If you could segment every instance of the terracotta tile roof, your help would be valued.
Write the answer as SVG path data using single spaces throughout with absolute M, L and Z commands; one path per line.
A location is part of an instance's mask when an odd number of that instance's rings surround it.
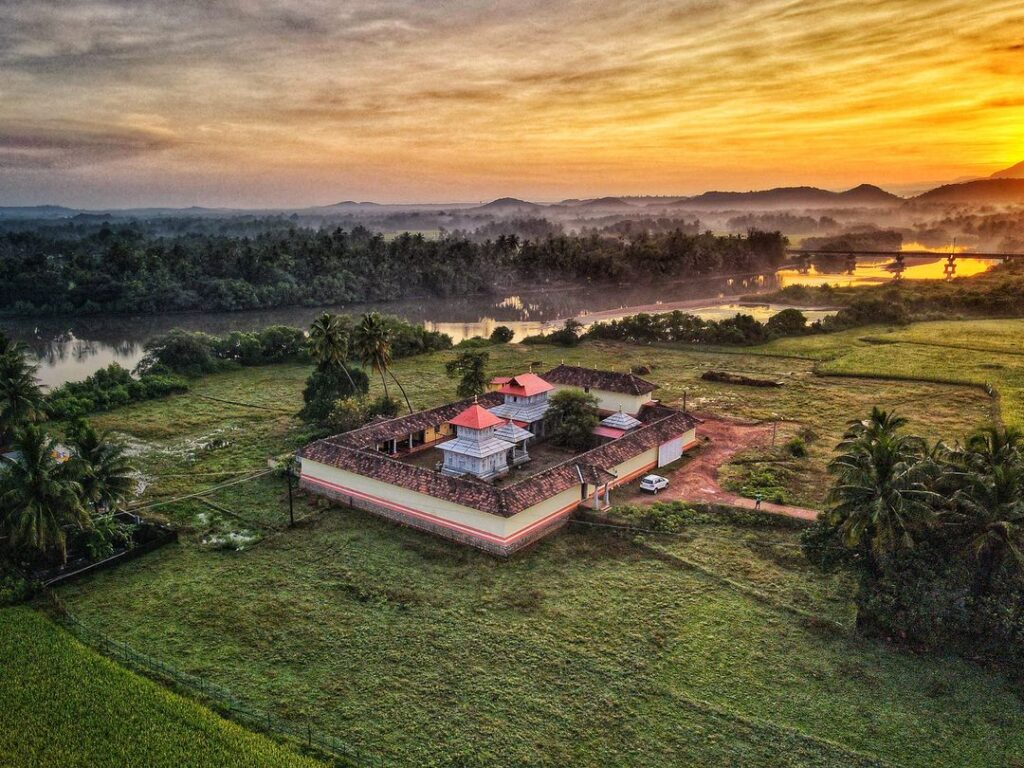
M 608 480 L 609 470 L 640 453 L 681 435 L 699 422 L 688 414 L 662 407 L 645 409 L 649 416 L 645 424 L 626 435 L 510 485 L 500 487 L 469 477 L 450 477 L 426 468 L 404 463 L 373 450 L 365 450 L 353 446 L 361 442 L 349 440 L 352 432 L 310 443 L 298 453 L 305 458 L 488 513 L 508 517 L 579 484 L 581 471 L 586 478 L 598 479 L 600 484 Z M 414 415 L 363 428 L 358 432 L 412 419 Z M 434 420 L 446 406 L 429 412 Z M 371 438 L 365 444 L 372 446 L 377 440 Z
M 381 442 L 392 439 L 400 438 L 430 427 L 437 427 L 449 421 L 474 402 L 474 398 L 468 398 L 431 409 L 391 419 L 375 421 L 363 427 L 328 439 L 355 447 L 372 447 Z M 477 400 L 480 405 L 486 408 L 501 404 L 504 398 L 495 391 L 478 396 Z
M 458 426 L 476 430 L 479 430 L 498 425 L 503 423 L 502 419 L 486 410 L 482 406 L 475 402 L 457 415 L 449 420 L 451 424 Z
M 302 458 L 314 461 L 438 498 L 444 499 L 485 512 L 506 517 L 514 513 L 505 510 L 503 496 L 496 487 L 486 482 L 470 477 L 451 477 L 427 468 L 405 463 L 373 450 L 362 450 L 337 442 L 335 437 L 313 442 L 298 453 Z
M 538 375 L 531 373 L 524 373 L 512 377 L 502 385 L 498 391 L 503 394 L 514 395 L 528 397 L 552 390 L 554 387 Z
M 592 464 L 583 464 L 577 463 L 576 466 L 579 476 L 587 483 L 597 486 L 613 481 L 618 478 L 612 473 Z
M 566 365 L 562 364 L 543 375 L 544 380 L 559 385 L 595 389 L 632 395 L 642 395 L 656 390 L 658 386 L 631 373 L 619 373 Z

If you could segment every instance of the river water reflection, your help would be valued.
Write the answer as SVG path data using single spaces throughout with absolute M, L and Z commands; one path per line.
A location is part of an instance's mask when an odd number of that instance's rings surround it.
M 0 320 L 0 328 L 13 338 L 27 343 L 40 365 L 39 378 L 48 387 L 83 378 L 114 362 L 131 369 L 139 361 L 146 341 L 175 327 L 221 335 L 237 330 L 254 330 L 274 323 L 306 327 L 316 313 L 325 309 L 354 314 L 375 310 L 397 315 L 450 335 L 455 342 L 474 336 L 488 336 L 498 324 L 512 327 L 517 339 L 558 327 L 565 318 L 576 317 L 585 324 L 616 318 L 641 311 L 661 312 L 679 309 L 710 319 L 721 319 L 742 311 L 764 321 L 783 306 L 737 304 L 739 297 L 794 284 L 857 284 L 892 279 L 881 259 L 859 265 L 854 275 L 809 273 L 803 276 L 792 269 L 773 274 L 676 281 L 654 286 L 583 286 L 571 289 L 539 286 L 498 295 L 400 301 L 375 304 L 351 304 L 325 308 L 295 307 L 252 312 L 163 314 L 122 317 L 51 318 L 28 320 Z M 942 276 L 942 259 L 908 259 L 904 279 Z M 990 265 L 979 261 L 960 261 L 957 265 L 959 275 L 987 269 Z M 829 313 L 825 310 L 805 312 L 811 321 Z

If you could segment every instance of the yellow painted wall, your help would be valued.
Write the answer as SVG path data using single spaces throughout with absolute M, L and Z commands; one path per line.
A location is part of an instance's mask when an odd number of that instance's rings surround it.
M 451 436 L 453 433 L 450 425 L 446 422 L 436 427 L 427 427 L 424 431 L 424 442 L 429 443 L 434 442 L 443 438 Z
M 326 465 L 303 458 L 302 463 L 302 475 L 314 478 L 372 495 L 381 499 L 499 536 L 506 536 L 506 519 L 448 501 L 334 467 Z
M 614 472 L 618 478 L 625 478 L 637 471 L 656 462 L 658 457 L 658 448 L 654 447 L 616 466 Z
M 592 388 L 589 392 L 598 399 L 598 406 L 601 411 L 615 412 L 622 408 L 623 412 L 632 415 L 636 415 L 644 404 L 652 399 L 651 394 L 633 396 L 626 394 L 606 391 Z M 559 391 L 563 389 L 578 389 L 580 388 L 556 384 L 555 391 Z
M 508 537 L 551 514 L 579 501 L 580 493 L 578 484 L 508 518 L 490 514 L 448 501 L 397 486 L 307 459 L 302 459 L 302 474 L 360 492 L 431 515 L 501 537 Z
M 580 487 L 578 483 L 573 485 L 568 489 L 507 519 L 506 531 L 505 535 L 510 536 L 536 522 L 570 505 L 578 504 L 580 500 Z

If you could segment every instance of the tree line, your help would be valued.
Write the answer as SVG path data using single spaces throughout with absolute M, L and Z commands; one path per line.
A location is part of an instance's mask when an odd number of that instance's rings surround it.
M 302 228 L 280 221 L 246 235 L 205 231 L 168 233 L 156 222 L 84 224 L 79 223 L 0 232 L 0 313 L 16 315 L 158 312 L 192 310 L 239 310 L 287 306 L 390 300 L 413 296 L 438 297 L 476 293 L 521 284 L 522 280 L 649 281 L 673 277 L 756 271 L 773 268 L 783 260 L 786 240 L 780 233 L 751 230 L 746 236 L 718 236 L 675 229 L 667 232 L 643 232 L 629 239 L 601 234 L 569 235 L 554 231 L 529 239 L 504 233 L 477 243 L 464 236 L 447 235 L 433 240 L 407 232 L 391 239 L 357 225 L 350 230 Z

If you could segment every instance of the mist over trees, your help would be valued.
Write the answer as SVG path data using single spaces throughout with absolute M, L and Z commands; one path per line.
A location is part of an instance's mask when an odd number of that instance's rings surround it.
M 87 225 L 80 222 L 22 230 L 7 229 L 0 236 L 0 313 L 11 315 L 126 313 L 195 310 L 239 310 L 300 305 L 311 306 L 358 301 L 381 301 L 412 297 L 445 297 L 522 286 L 523 281 L 651 281 L 665 278 L 755 271 L 774 268 L 783 260 L 786 240 L 780 233 L 752 230 L 745 236 L 697 234 L 679 229 L 653 233 L 639 229 L 630 236 L 549 234 L 531 240 L 507 233 L 477 243 L 459 235 L 429 239 L 420 234 L 404 233 L 391 239 L 358 225 L 350 230 L 302 229 L 275 221 L 266 228 L 244 235 L 218 233 L 213 222 L 204 223 L 208 230 L 165 235 L 166 221 Z

